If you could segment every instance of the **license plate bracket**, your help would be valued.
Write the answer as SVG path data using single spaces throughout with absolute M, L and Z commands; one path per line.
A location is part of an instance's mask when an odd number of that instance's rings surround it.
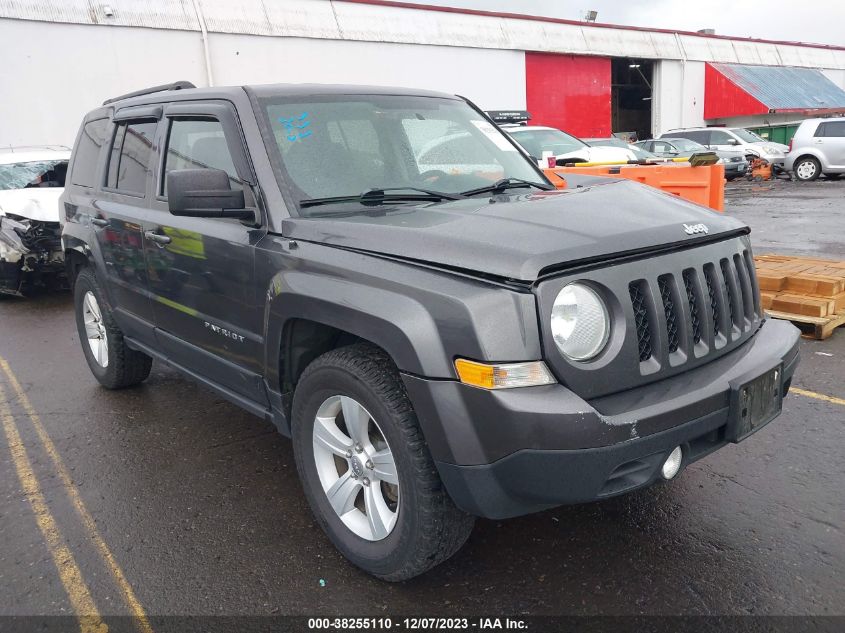
M 752 434 L 767 424 L 781 413 L 783 396 L 782 364 L 775 367 L 749 380 L 736 384 L 732 383 L 731 400 L 731 427 L 729 435 L 733 442 L 739 442 Z

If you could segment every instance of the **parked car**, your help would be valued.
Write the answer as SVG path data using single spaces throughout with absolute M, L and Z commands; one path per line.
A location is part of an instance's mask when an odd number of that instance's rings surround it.
M 743 151 L 747 159 L 762 158 L 772 164 L 774 168 L 778 169 L 783 167 L 785 155 L 788 150 L 788 146 L 766 140 L 754 133 L 743 128 L 734 127 L 730 128 L 712 127 L 708 128 L 690 128 L 671 130 L 659 136 L 659 138 L 685 138 L 697 142 L 711 150 L 739 150 Z
M 796 179 L 802 181 L 813 181 L 823 173 L 830 178 L 838 178 L 845 170 L 845 117 L 823 119 L 817 118 L 804 120 L 799 126 L 790 143 L 790 150 L 783 165 L 785 169 L 793 172 Z
M 63 190 L 70 152 L 68 148 L 59 146 L 0 148 L 0 294 L 22 295 L 40 286 L 61 284 L 64 279 L 63 255 L 60 241 L 59 198 Z
M 603 137 L 601 138 L 585 138 L 581 140 L 592 147 L 616 147 L 630 150 L 638 160 L 650 160 L 658 157 L 654 154 L 640 147 L 635 144 L 629 143 L 620 138 L 614 137 Z
M 635 144 L 661 157 L 676 158 L 691 157 L 693 154 L 714 151 L 719 157 L 724 165 L 726 180 L 732 180 L 745 174 L 748 168 L 748 163 L 742 150 L 711 150 L 697 142 L 684 138 L 661 137 L 660 139 L 654 139 L 642 141 Z
M 418 575 L 456 553 L 469 536 L 475 516 L 504 519 L 564 504 L 598 500 L 675 478 L 685 466 L 730 443 L 741 441 L 777 417 L 798 361 L 798 330 L 787 321 L 763 318 L 747 226 L 738 220 L 630 180 L 566 174 L 571 187 L 557 191 L 536 164 L 475 105 L 457 96 L 401 88 L 295 85 L 194 88 L 182 82 L 112 99 L 85 115 L 72 155 L 62 238 L 73 281 L 76 320 L 83 353 L 93 375 L 107 389 L 125 388 L 143 382 L 157 358 L 273 425 L 292 438 L 298 473 L 317 523 L 347 559 L 379 578 L 396 581 Z M 451 172 L 417 161 L 425 145 L 454 133 L 472 139 L 452 147 L 471 168 Z
M 503 125 L 502 129 L 518 142 L 535 159 L 542 159 L 544 153 L 551 152 L 557 161 L 571 160 L 575 162 L 626 162 L 630 160 L 637 160 L 635 153 L 628 148 L 591 146 L 581 140 L 558 129 L 543 126 Z

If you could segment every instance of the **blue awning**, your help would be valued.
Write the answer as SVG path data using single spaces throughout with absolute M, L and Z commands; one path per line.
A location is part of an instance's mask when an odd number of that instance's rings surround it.
M 747 65 L 710 62 L 710 65 L 741 90 L 766 106 L 770 112 L 783 112 L 845 108 L 845 90 L 839 87 L 819 70 L 806 68 Z

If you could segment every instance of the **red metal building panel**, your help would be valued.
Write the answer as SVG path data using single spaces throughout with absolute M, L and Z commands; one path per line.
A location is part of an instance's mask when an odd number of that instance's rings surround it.
M 743 90 L 710 64 L 705 63 L 704 119 L 708 120 L 720 118 L 761 114 L 766 114 L 769 110 L 767 106 Z
M 611 62 L 610 58 L 526 52 L 526 86 L 527 108 L 532 115 L 531 124 L 560 128 L 578 137 L 601 137 L 611 135 Z

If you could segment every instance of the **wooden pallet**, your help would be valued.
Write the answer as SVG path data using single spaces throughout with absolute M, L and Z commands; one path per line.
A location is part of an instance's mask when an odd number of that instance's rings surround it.
M 769 316 L 792 321 L 802 329 L 807 337 L 822 340 L 828 338 L 838 326 L 845 324 L 845 261 L 777 255 L 762 255 L 754 258 L 763 307 Z
M 771 317 L 779 319 L 790 320 L 801 328 L 805 338 L 812 338 L 818 340 L 824 340 L 831 336 L 836 328 L 845 324 L 845 311 L 841 311 L 835 315 L 827 317 L 813 317 L 782 312 L 771 310 L 765 310 L 766 314 Z

